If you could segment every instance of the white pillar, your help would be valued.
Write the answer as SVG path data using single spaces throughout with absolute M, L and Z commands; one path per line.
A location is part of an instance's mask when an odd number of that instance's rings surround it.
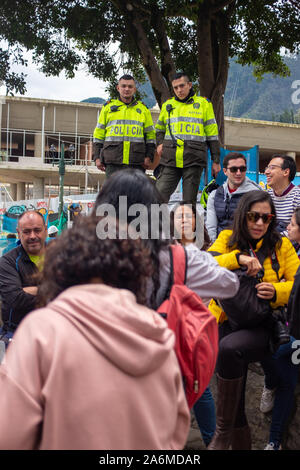
M 292 157 L 296 162 L 296 152 L 292 151 L 288 151 L 287 153 L 286 151 L 286 155 Z
M 10 194 L 13 200 L 16 201 L 17 199 L 17 184 L 15 183 L 10 183 Z
M 39 133 L 35 133 L 34 136 L 34 157 L 41 158 L 42 158 L 43 153 L 45 145 L 44 141 L 44 137 L 43 134 Z
M 2 149 L 2 118 L 2 105 L 6 103 L 5 98 L 4 96 L 0 96 L 0 153 Z M 2 82 L 0 82 L 0 87 L 2 84 Z
M 9 161 L 10 152 L 9 145 L 9 134 L 10 116 L 10 104 L 8 101 L 7 106 L 7 127 L 6 144 L 6 160 Z
M 33 180 L 33 199 L 44 199 L 44 194 L 45 180 L 44 178 L 34 177 Z
M 25 182 L 18 182 L 17 185 L 17 195 L 16 200 L 20 201 L 21 200 L 25 200 Z
M 56 106 L 54 106 L 53 111 L 53 132 L 56 132 Z
M 75 161 L 77 160 L 78 156 L 78 145 L 77 141 L 78 131 L 78 108 L 76 108 L 75 121 L 75 150 L 74 157 Z M 79 152 L 80 150 L 80 145 L 79 147 Z
M 42 111 L 42 135 L 41 152 L 41 157 L 43 164 L 45 161 L 45 106 L 43 106 Z

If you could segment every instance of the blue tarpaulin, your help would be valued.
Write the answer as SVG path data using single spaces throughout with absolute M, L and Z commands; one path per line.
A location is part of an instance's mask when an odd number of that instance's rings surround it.
M 258 183 L 259 181 L 259 147 L 256 145 L 250 149 L 243 151 L 235 150 L 234 152 L 238 152 L 242 154 L 246 157 L 247 163 L 247 170 L 248 168 L 247 177 L 251 174 L 251 178 Z M 207 183 L 213 179 L 211 170 L 212 164 L 210 152 L 208 152 L 208 158 L 207 179 L 204 171 L 201 179 L 199 188 L 201 191 Z M 221 170 L 218 175 L 216 181 L 220 185 L 225 182 L 226 178 L 222 170 L 223 160 L 226 154 L 233 152 L 233 150 L 221 148 L 220 151 L 220 160 Z
M 238 150 L 232 150 L 221 148 L 220 151 L 220 160 L 221 170 L 218 175 L 216 181 L 220 185 L 225 182 L 226 178 L 223 171 L 222 166 L 225 155 L 231 152 L 238 152 L 242 154 L 246 157 L 247 163 L 247 171 L 246 175 L 252 180 L 258 183 L 262 182 L 266 184 L 266 177 L 263 173 L 259 173 L 259 147 L 256 145 L 250 149 L 242 151 Z M 212 164 L 210 154 L 208 151 L 208 171 L 207 178 L 204 171 L 202 174 L 199 189 L 201 191 L 207 183 L 211 181 L 213 178 L 211 171 Z M 296 176 L 292 182 L 296 185 L 300 185 L 300 176 Z

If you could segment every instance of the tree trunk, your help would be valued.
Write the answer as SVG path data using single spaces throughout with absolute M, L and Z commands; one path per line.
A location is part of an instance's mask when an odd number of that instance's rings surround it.
M 159 106 L 170 97 L 170 91 L 164 78 L 160 70 L 144 28 L 142 23 L 145 21 L 145 15 L 141 15 L 137 9 L 131 5 L 129 0 L 114 0 L 113 2 L 124 16 L 125 22 L 132 39 L 135 43 L 145 69 L 149 78 L 156 99 Z
M 176 70 L 169 44 L 169 41 L 166 32 L 166 27 L 164 19 L 164 15 L 165 13 L 159 10 L 154 12 L 152 16 L 152 24 L 156 34 L 158 44 L 160 49 L 161 65 L 161 72 L 167 83 L 169 90 L 171 96 L 173 92 L 172 87 L 172 77 L 176 72 Z
M 198 8 L 197 26 L 198 64 L 198 72 L 200 91 L 201 95 L 211 99 L 219 129 L 220 144 L 224 146 L 224 95 L 227 81 L 229 62 L 229 20 L 235 5 L 235 0 L 226 0 L 214 1 L 204 0 Z M 159 10 L 152 12 L 144 10 L 132 0 L 112 0 L 122 14 L 125 20 L 128 31 L 135 44 L 150 81 L 155 96 L 159 106 L 172 95 L 171 78 L 175 70 L 175 64 L 171 53 L 164 20 L 164 12 Z M 150 26 L 150 20 L 156 35 L 160 53 L 161 70 L 156 56 L 155 56 L 148 38 L 145 26 L 146 21 Z
M 214 109 L 216 119 L 218 124 L 219 132 L 220 145 L 224 146 L 224 96 L 227 82 L 229 65 L 229 21 L 236 3 L 232 2 L 228 7 L 226 11 L 219 11 L 213 14 L 209 6 L 204 2 L 203 6 L 199 10 L 197 26 L 197 38 L 199 55 L 198 60 L 198 70 L 200 91 L 201 95 L 211 99 Z
M 204 4 L 199 10 L 197 24 L 197 34 L 198 64 L 198 71 L 200 91 L 201 95 L 211 99 L 215 80 L 212 43 L 211 30 L 211 19 L 209 10 Z

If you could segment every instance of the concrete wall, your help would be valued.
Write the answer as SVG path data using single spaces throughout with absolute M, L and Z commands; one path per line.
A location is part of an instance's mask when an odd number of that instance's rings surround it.
M 2 106 L 2 128 L 7 128 L 8 123 L 10 129 L 28 130 L 35 131 L 42 130 L 44 112 L 44 131 L 48 133 L 64 133 L 83 135 L 92 134 L 97 122 L 97 118 L 102 105 L 90 103 L 56 101 L 52 100 L 43 100 L 32 98 L 5 97 L 5 102 Z M 225 117 L 225 146 L 229 148 L 249 149 L 254 145 L 259 145 L 261 154 L 266 155 L 276 152 L 295 152 L 297 158 L 300 158 L 300 125 L 251 120 Z M 154 122 L 158 119 L 159 108 L 151 110 Z
M 0 156 L 1 182 L 17 183 L 23 181 L 32 182 L 34 178 L 46 178 L 46 184 L 53 183 L 57 180 L 57 168 L 53 167 L 49 152 L 49 147 L 53 142 L 58 153 L 61 149 L 61 143 L 65 140 L 65 151 L 71 141 L 76 147 L 76 168 L 69 169 L 66 177 L 69 185 L 74 180 L 78 184 L 85 180 L 84 173 L 81 169 L 86 163 L 86 158 L 96 183 L 103 180 L 103 174 L 99 172 L 91 161 L 92 149 L 91 145 L 93 132 L 101 109 L 101 105 L 90 103 L 69 102 L 29 98 L 5 97 L 4 104 L 0 104 L 2 132 L 2 139 L 0 147 L 0 154 L 6 155 L 8 142 L 8 155 L 13 154 L 8 163 Z M 277 153 L 290 154 L 295 158 L 298 172 L 300 169 L 300 125 L 285 124 L 225 117 L 225 147 L 234 150 L 246 150 L 258 144 L 260 159 L 260 172 L 265 167 L 272 154 Z M 151 112 L 155 124 L 159 115 L 159 108 L 155 107 Z M 35 157 L 39 163 L 39 172 L 32 161 Z
M 274 152 L 278 153 L 289 154 L 296 159 L 297 167 L 297 171 L 300 171 L 300 125 L 262 121 L 257 121 L 245 119 L 230 118 L 225 117 L 225 143 L 228 148 L 241 149 L 241 150 L 253 147 L 255 145 L 259 145 L 260 157 L 261 160 L 267 160 Z
M 6 102 L 2 107 L 2 128 L 7 128 L 8 123 L 10 129 L 42 130 L 43 107 L 45 111 L 44 129 L 48 132 L 80 133 L 84 134 L 88 134 L 92 133 L 97 121 L 97 116 L 100 108 L 97 104 L 43 100 L 30 98 L 6 97 Z

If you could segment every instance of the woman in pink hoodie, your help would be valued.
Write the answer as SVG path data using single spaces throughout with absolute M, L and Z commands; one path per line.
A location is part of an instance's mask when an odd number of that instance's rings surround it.
M 0 367 L 0 449 L 83 449 L 180 449 L 184 447 L 190 426 L 190 416 L 183 389 L 180 370 L 173 350 L 174 335 L 157 313 L 144 306 L 146 299 L 146 281 L 152 269 L 148 251 L 138 240 L 122 239 L 98 239 L 96 232 L 99 217 L 80 217 L 72 228 L 64 233 L 48 247 L 45 258 L 45 266 L 39 292 L 40 308 L 27 316 L 20 325 Z

